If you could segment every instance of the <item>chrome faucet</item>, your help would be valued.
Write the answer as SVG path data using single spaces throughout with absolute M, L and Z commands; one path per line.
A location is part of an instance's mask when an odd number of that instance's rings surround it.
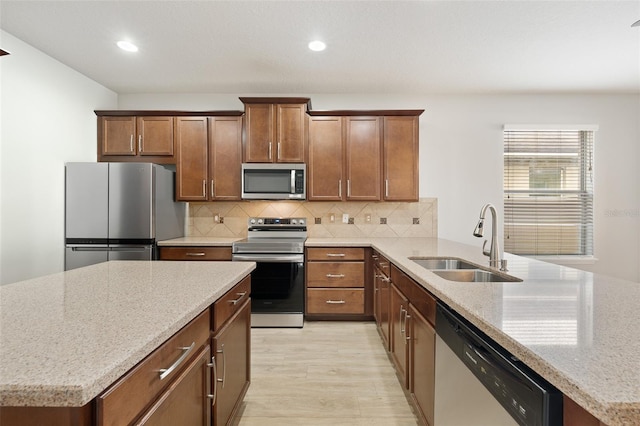
M 498 268 L 502 271 L 507 271 L 507 260 L 502 259 L 503 254 L 500 250 L 500 247 L 497 236 L 499 227 L 498 223 L 497 212 L 495 206 L 487 202 L 482 208 L 480 212 L 480 219 L 474 230 L 473 235 L 480 238 L 483 237 L 484 220 L 487 208 L 490 210 L 492 219 L 492 233 L 490 247 L 489 251 L 486 248 L 487 240 L 484 241 L 483 246 L 483 254 L 489 257 L 489 265 L 494 268 Z

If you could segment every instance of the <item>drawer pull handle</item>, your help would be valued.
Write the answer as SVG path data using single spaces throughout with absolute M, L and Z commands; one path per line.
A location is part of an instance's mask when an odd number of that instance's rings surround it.
M 205 256 L 205 253 L 203 252 L 190 252 L 185 254 L 187 255 L 185 256 L 198 257 Z
M 344 304 L 347 303 L 343 300 L 328 300 L 327 299 L 326 304 Z
M 159 374 L 160 381 L 164 379 L 169 375 L 188 357 L 189 353 L 193 350 L 195 346 L 195 341 L 188 347 L 179 347 L 179 350 L 183 351 L 182 355 L 169 367 L 165 369 L 159 369 L 160 376 Z
M 326 277 L 329 278 L 343 278 L 346 276 L 343 274 L 326 274 Z
M 208 393 L 207 398 L 211 399 L 212 401 L 211 405 L 214 406 L 216 402 L 217 394 L 217 368 L 215 360 L 215 356 L 211 358 L 211 363 L 207 364 L 208 367 L 213 369 L 213 394 L 209 394 Z
M 240 293 L 235 293 L 239 296 L 238 298 L 234 300 L 230 300 L 229 303 L 235 306 L 239 301 L 243 299 L 243 297 L 248 293 L 246 292 L 242 292 Z
M 217 382 L 221 382 L 222 384 L 222 388 L 226 387 L 225 386 L 226 376 L 226 355 L 224 351 L 224 344 L 221 344 L 221 348 L 216 350 L 217 353 L 221 353 L 223 358 L 222 360 L 223 362 L 223 371 L 222 378 L 217 379 Z
M 327 257 L 345 257 L 345 254 L 343 253 L 327 253 Z

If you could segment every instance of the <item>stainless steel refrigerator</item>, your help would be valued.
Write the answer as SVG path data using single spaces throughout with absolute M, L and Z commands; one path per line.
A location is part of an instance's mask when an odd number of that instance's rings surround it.
M 186 204 L 174 201 L 175 172 L 162 166 L 148 163 L 65 163 L 65 271 L 110 260 L 153 260 L 158 258 L 157 241 L 184 236 Z

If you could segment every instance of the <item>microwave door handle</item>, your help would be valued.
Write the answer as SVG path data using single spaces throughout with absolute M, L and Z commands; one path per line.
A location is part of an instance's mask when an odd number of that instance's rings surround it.
M 293 194 L 295 194 L 295 183 L 296 171 L 297 170 L 293 169 L 291 171 L 291 189 L 290 193 Z

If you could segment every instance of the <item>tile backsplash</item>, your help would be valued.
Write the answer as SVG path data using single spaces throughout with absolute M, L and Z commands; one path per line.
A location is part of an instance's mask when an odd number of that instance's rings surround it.
M 417 202 L 328 202 L 274 201 L 249 201 L 189 203 L 187 236 L 232 237 L 247 237 L 247 219 L 254 216 L 269 217 L 307 217 L 308 237 L 433 237 L 437 237 L 437 198 L 422 198 Z M 343 223 L 344 214 L 348 215 L 348 223 Z

